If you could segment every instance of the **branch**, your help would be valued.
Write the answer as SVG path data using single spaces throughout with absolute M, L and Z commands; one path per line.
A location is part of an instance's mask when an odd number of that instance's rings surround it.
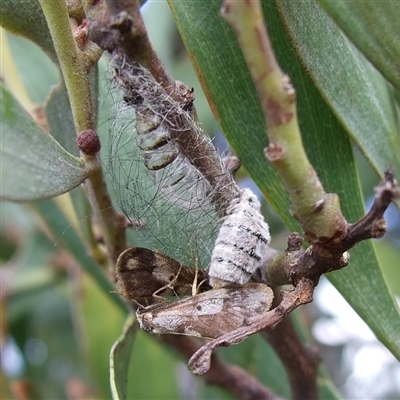
M 348 250 L 360 241 L 372 238 L 381 238 L 386 232 L 386 223 L 384 218 L 384 214 L 390 203 L 400 198 L 400 190 L 397 182 L 394 176 L 394 171 L 392 167 L 385 172 L 385 179 L 375 189 L 375 196 L 373 204 L 367 214 L 357 222 L 348 226 L 348 232 L 346 237 L 342 243 L 343 249 Z
M 140 11 L 140 3 L 136 0 L 101 0 L 88 7 L 86 11 L 89 21 L 89 37 L 102 48 L 112 53 L 117 48 L 123 49 L 123 52 L 129 57 L 135 60 L 144 67 L 148 69 L 154 77 L 164 88 L 171 95 L 175 87 L 175 80 L 171 77 L 158 57 L 151 44 Z
M 294 285 L 299 279 L 307 278 L 313 281 L 317 284 L 321 275 L 347 266 L 350 256 L 348 252 L 354 245 L 364 240 L 382 237 L 386 231 L 386 223 L 383 216 L 390 203 L 400 198 L 400 188 L 393 174 L 393 169 L 389 169 L 385 174 L 385 179 L 379 184 L 375 190 L 375 198 L 370 210 L 358 221 L 352 224 L 348 224 L 345 237 L 334 246 L 314 245 L 309 246 L 305 251 L 301 249 L 302 240 L 298 234 L 292 234 L 288 240 L 288 249 L 276 257 L 266 268 L 265 274 L 268 282 L 280 285 L 293 283 Z
M 53 1 L 39 0 L 46 19 L 57 54 L 58 59 L 68 93 L 75 124 L 76 131 L 79 132 L 89 129 L 94 129 L 95 125 L 93 105 L 90 90 L 90 86 L 86 54 L 81 52 L 79 47 L 75 39 L 72 34 L 67 7 L 64 0 L 51 0 Z

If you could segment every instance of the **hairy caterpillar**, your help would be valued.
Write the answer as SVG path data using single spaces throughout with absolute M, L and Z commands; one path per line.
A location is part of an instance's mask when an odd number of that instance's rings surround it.
M 210 282 L 211 286 L 216 287 L 225 286 L 231 283 L 242 284 L 249 282 L 252 276 L 259 267 L 263 266 L 265 258 L 268 254 L 268 247 L 270 240 L 269 227 L 260 211 L 261 205 L 255 194 L 249 189 L 245 189 L 241 191 L 240 198 L 233 200 L 228 208 L 217 237 L 211 258 L 209 272 Z

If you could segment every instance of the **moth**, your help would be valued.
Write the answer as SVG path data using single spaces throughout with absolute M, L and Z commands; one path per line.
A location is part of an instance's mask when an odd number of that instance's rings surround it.
M 177 296 L 187 296 L 210 288 L 207 282 L 207 278 L 203 270 L 186 267 L 174 259 L 169 257 L 162 253 L 144 248 L 133 247 L 122 252 L 118 258 L 116 265 L 116 276 L 118 292 L 127 299 L 136 301 L 153 299 L 156 297 L 172 295 Z
M 233 286 L 215 289 L 173 302 L 167 302 L 156 304 L 137 310 L 136 315 L 141 328 L 145 331 L 155 334 L 178 334 L 215 339 L 225 334 L 246 325 L 249 319 L 270 309 L 273 301 L 273 290 L 263 283 L 249 283 L 241 286 Z
M 242 189 L 239 199 L 233 199 L 227 210 L 217 237 L 211 258 L 209 270 L 210 284 L 215 288 L 233 284 L 244 284 L 248 282 L 259 267 L 263 265 L 268 252 L 268 247 L 270 239 L 269 227 L 260 211 L 261 205 L 256 195 L 249 189 Z

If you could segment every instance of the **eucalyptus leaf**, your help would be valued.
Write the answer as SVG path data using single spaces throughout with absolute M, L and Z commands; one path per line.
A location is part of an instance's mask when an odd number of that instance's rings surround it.
M 42 48 L 54 63 L 58 63 L 56 53 L 41 6 L 37 0 L 2 0 L 0 11 L 0 22 L 3 27 L 13 33 L 24 37 L 32 41 Z
M 2 84 L 0 88 L 2 101 L 0 107 L 0 117 L 2 122 L 1 137 L 1 158 L 2 162 L 1 173 L 1 190 L 0 197 L 7 200 L 20 201 L 27 201 L 53 197 L 69 191 L 83 182 L 86 178 L 88 173 L 84 167 L 82 161 L 64 150 L 52 137 L 44 133 Z
M 382 76 L 349 41 L 320 7 L 315 2 L 309 1 L 294 2 L 289 0 L 277 0 L 279 12 L 294 48 L 309 75 L 325 100 L 350 136 L 354 140 L 378 174 L 382 178 L 387 167 L 394 166 L 396 170 L 400 171 L 400 140 L 397 114 L 387 81 Z M 365 1 L 356 3 L 366 5 Z
M 399 29 L 400 11 L 400 1 L 366 1 L 330 0 L 319 0 L 319 2 L 346 34 L 350 39 L 392 84 L 400 91 L 400 33 Z
M 197 2 L 184 2 L 177 0 L 170 0 L 170 5 L 182 37 L 194 63 L 213 110 L 232 148 L 275 210 L 290 229 L 299 229 L 290 214 L 286 193 L 275 173 L 264 157 L 263 150 L 267 144 L 264 119 L 255 88 L 233 34 L 219 15 L 221 1 Z M 299 121 L 307 153 L 327 191 L 336 192 L 340 196 L 343 212 L 349 221 L 355 221 L 363 215 L 364 209 L 351 143 L 347 134 L 305 71 L 292 48 L 278 11 L 273 2 L 263 2 L 263 9 L 273 47 L 282 68 L 290 77 L 297 92 Z M 400 317 L 398 308 L 384 280 L 371 243 L 363 242 L 351 251 L 351 259 L 349 267 L 330 274 L 330 279 L 345 298 L 396 357 L 400 358 Z M 310 24 L 309 18 L 302 23 Z
M 2 46 L 8 45 L 10 52 L 11 58 L 5 61 L 4 66 L 5 82 L 12 92 L 15 97 L 20 98 L 24 88 L 31 102 L 35 104 L 42 104 L 47 97 L 52 86 L 56 85 L 60 79 L 60 73 L 59 69 L 44 53 L 36 44 L 22 37 L 14 35 L 6 31 L 4 37 L 6 40 Z M 18 81 L 22 82 L 23 87 L 18 89 Z
M 110 381 L 113 400 L 123 400 L 127 398 L 127 384 L 130 360 L 138 326 L 134 315 L 130 315 L 127 319 L 122 333 L 113 346 L 110 353 Z

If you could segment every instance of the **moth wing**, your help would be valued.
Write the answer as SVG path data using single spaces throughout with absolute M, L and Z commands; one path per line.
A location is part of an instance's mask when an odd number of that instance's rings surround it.
M 156 292 L 163 288 L 167 289 L 172 280 L 177 276 L 182 268 L 180 263 L 158 252 L 154 252 L 148 249 L 134 247 L 126 250 L 119 256 L 116 265 L 116 273 L 117 285 L 119 293 L 125 297 L 132 300 L 141 297 L 151 297 Z
M 124 251 L 119 257 L 116 264 L 116 273 L 118 292 L 126 298 L 131 300 L 141 298 L 151 297 L 155 294 L 160 295 L 188 295 L 192 293 L 192 287 L 196 280 L 198 284 L 206 280 L 205 272 L 201 270 L 189 269 L 177 261 L 160 252 L 151 250 L 144 248 L 133 247 Z M 200 287 L 205 290 L 208 286 L 204 284 Z
M 261 283 L 251 283 L 246 285 L 226 287 L 209 291 L 198 295 L 189 297 L 179 301 L 159 304 L 138 311 L 137 315 L 141 328 L 152 333 L 167 334 L 180 334 L 214 339 L 245 325 L 248 319 L 268 310 L 272 306 L 273 294 L 272 289 Z

